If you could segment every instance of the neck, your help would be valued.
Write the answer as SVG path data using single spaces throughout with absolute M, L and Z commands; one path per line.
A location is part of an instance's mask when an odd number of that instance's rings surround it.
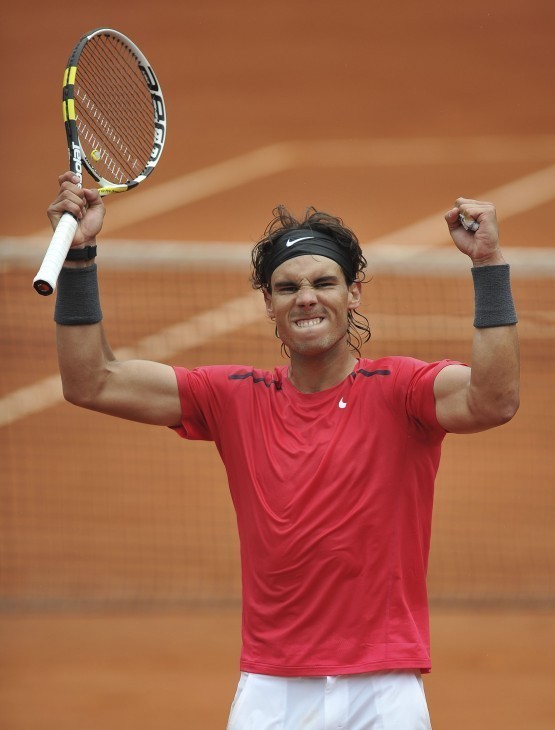
M 346 378 L 353 370 L 357 360 L 350 351 L 346 351 L 339 356 L 335 353 L 320 353 L 316 356 L 312 357 L 292 352 L 288 376 L 289 380 L 298 391 L 305 393 L 310 393 L 322 391 L 338 384 Z

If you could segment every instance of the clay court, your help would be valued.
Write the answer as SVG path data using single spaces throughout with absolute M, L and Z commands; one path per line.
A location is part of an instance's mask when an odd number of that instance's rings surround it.
M 3 114 L 3 224 L 0 233 L 0 460 L 3 465 L 0 498 L 0 726 L 6 730 L 69 730 L 224 729 L 237 680 L 240 633 L 240 581 L 235 523 L 224 474 L 212 444 L 183 442 L 167 430 L 124 422 L 76 409 L 61 399 L 52 321 L 53 298 L 39 298 L 30 286 L 49 238 L 45 211 L 67 162 L 60 104 L 62 72 L 74 42 L 86 31 L 102 25 L 118 28 L 139 43 L 159 75 L 168 107 L 168 137 L 161 163 L 143 187 L 110 201 L 99 259 L 104 316 L 112 344 L 120 356 L 149 358 L 184 365 L 237 362 L 269 368 L 282 362 L 259 295 L 249 288 L 249 250 L 282 202 L 298 212 L 310 205 L 338 214 L 356 231 L 367 252 L 371 279 L 363 291 L 373 336 L 363 355 L 408 354 L 425 359 L 470 359 L 472 290 L 467 264 L 449 242 L 442 216 L 458 196 L 492 200 L 497 205 L 506 257 L 511 264 L 522 339 L 522 406 L 513 422 L 487 434 L 446 438 L 438 481 L 429 580 L 433 670 L 425 682 L 434 730 L 551 730 L 555 722 L 555 464 L 552 417 L 555 406 L 555 247 L 555 98 L 553 94 L 555 10 L 549 0 L 470 2 L 461 7 L 437 1 L 386 7 L 370 0 L 254 2 L 213 0 L 203 4 L 121 2 L 106 8 L 82 7 L 74 14 L 33 1 L 5 9 L 1 44 L 9 100 L 17 100 L 19 119 Z

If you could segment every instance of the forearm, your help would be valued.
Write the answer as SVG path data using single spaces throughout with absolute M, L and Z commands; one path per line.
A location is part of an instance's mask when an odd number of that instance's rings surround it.
M 74 261 L 66 263 L 60 275 L 55 312 L 55 319 L 57 323 L 56 335 L 59 365 L 65 397 L 72 402 L 86 405 L 93 402 L 94 398 L 102 388 L 108 374 L 108 364 L 114 357 L 105 335 L 103 327 L 95 265 L 89 262 Z
M 505 423 L 513 417 L 519 405 L 519 349 L 515 310 L 512 302 L 507 266 L 504 271 L 492 266 L 476 277 L 473 271 L 476 294 L 474 329 L 471 362 L 471 368 L 455 365 L 444 369 L 437 377 L 434 388 L 438 421 L 449 431 L 459 433 L 470 433 L 485 430 Z
M 475 294 L 475 309 L 471 375 L 468 396 L 470 410 L 479 418 L 503 423 L 510 419 L 518 407 L 519 397 L 519 347 L 517 329 L 517 314 L 514 306 L 510 282 L 510 270 L 499 251 L 495 257 L 489 258 L 484 265 L 475 262 L 472 271 Z
M 471 374 L 468 392 L 468 406 L 476 421 L 486 428 L 505 423 L 513 417 L 519 405 L 519 347 L 517 325 L 510 325 L 474 329 Z
M 101 388 L 109 372 L 108 368 L 109 362 L 115 359 L 106 340 L 102 323 L 98 324 L 69 326 L 57 324 L 56 329 L 56 337 L 59 367 L 62 380 L 64 395 L 70 401 L 76 403 L 90 401 Z

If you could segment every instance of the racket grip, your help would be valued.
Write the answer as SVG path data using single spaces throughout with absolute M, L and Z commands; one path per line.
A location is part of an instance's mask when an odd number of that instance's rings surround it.
M 78 221 L 69 213 L 64 213 L 60 219 L 54 233 L 39 270 L 33 281 L 33 286 L 38 293 L 44 296 L 51 295 L 55 289 L 57 280 L 77 229 Z
M 476 220 L 469 218 L 465 218 L 461 213 L 459 216 L 459 220 L 463 227 L 468 231 L 474 233 L 479 229 L 480 225 Z

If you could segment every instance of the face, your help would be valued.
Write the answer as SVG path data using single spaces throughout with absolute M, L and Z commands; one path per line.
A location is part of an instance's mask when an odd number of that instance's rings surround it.
M 334 261 L 323 256 L 303 255 L 288 260 L 275 269 L 271 278 L 272 293 L 265 292 L 267 315 L 275 321 L 280 338 L 293 355 L 317 355 L 335 348 L 347 348 L 346 336 L 348 325 L 348 312 L 360 305 L 360 282 L 348 286 L 340 266 Z

